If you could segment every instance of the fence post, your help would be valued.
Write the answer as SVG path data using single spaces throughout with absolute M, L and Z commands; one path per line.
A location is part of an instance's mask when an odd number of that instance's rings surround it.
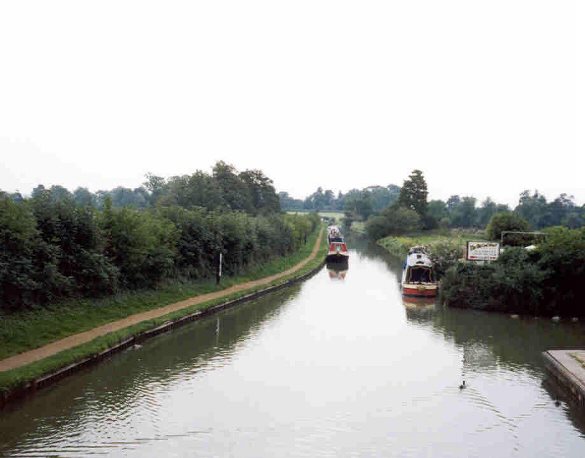
M 217 258 L 216 275 L 216 285 L 219 285 L 221 280 L 222 272 L 222 266 L 223 256 L 221 252 L 220 252 Z

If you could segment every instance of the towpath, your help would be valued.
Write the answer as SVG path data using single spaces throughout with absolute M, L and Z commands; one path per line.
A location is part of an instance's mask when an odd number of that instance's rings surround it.
M 269 284 L 298 271 L 317 256 L 323 235 L 322 230 L 318 237 L 310 255 L 302 261 L 285 271 L 264 278 L 239 284 L 220 291 L 200 295 L 159 308 L 135 314 L 120 320 L 108 323 L 84 332 L 72 335 L 35 349 L 0 360 L 0 373 L 21 367 L 54 355 L 62 351 L 70 349 L 91 341 L 96 338 L 137 324 L 145 321 L 161 317 L 174 312 L 199 304 L 229 296 L 233 294 Z

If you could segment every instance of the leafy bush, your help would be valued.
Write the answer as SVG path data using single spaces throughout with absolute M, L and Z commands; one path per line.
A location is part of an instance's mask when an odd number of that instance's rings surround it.
M 543 283 L 545 302 L 562 315 L 583 315 L 583 299 L 585 295 L 585 228 L 573 230 L 559 227 L 549 230 L 546 239 L 536 250 L 539 256 L 538 265 L 547 275 Z
M 35 259 L 40 247 L 40 238 L 37 230 L 34 216 L 27 206 L 17 204 L 7 197 L 0 194 L 0 304 L 4 304 L 8 308 L 12 308 L 19 304 L 30 304 L 33 300 L 34 295 L 41 289 L 40 275 Z
M 517 214 L 510 212 L 502 212 L 494 215 L 491 219 L 486 228 L 486 235 L 491 240 L 500 240 L 503 231 L 528 231 L 530 227 L 528 222 Z
M 459 263 L 447 270 L 440 286 L 440 298 L 446 305 L 456 307 L 465 308 L 488 309 L 492 306 L 490 293 L 491 287 L 490 280 L 495 269 L 493 265 L 480 265 L 468 263 Z
M 188 209 L 176 206 L 161 206 L 155 209 L 112 208 L 111 198 L 106 196 L 101 212 L 88 205 L 78 205 L 72 196 L 62 192 L 56 199 L 52 189 L 37 187 L 32 199 L 16 201 L 0 192 L 0 311 L 44 304 L 71 297 L 95 297 L 113 293 L 121 289 L 153 288 L 166 279 L 190 279 L 208 278 L 214 275 L 217 254 L 223 253 L 225 274 L 235 274 L 250 266 L 260 264 L 278 256 L 286 255 L 299 248 L 320 224 L 318 215 L 282 215 L 263 210 L 260 216 L 226 210 L 210 211 L 200 207 Z M 259 202 L 270 194 L 270 186 L 266 183 L 266 194 L 256 196 Z M 257 174 L 248 179 L 260 180 Z
M 522 248 L 508 248 L 495 263 L 483 266 L 469 263 L 457 265 L 448 270 L 441 284 L 441 296 L 447 305 L 537 315 L 584 316 L 585 312 L 582 299 L 585 291 L 585 230 L 570 230 L 565 228 L 551 230 L 546 240 L 535 250 L 529 251 Z
M 463 244 L 458 240 L 441 240 L 431 245 L 429 251 L 429 255 L 433 263 L 437 277 L 442 278 L 448 269 L 456 264 L 463 256 Z

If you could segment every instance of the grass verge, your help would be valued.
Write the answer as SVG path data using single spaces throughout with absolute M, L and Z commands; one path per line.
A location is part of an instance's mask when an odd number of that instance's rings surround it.
M 366 223 L 362 221 L 353 221 L 351 225 L 351 232 L 352 232 L 361 236 L 365 236 L 367 235 L 366 230 Z
M 402 257 L 406 255 L 410 247 L 418 245 L 422 245 L 426 246 L 432 251 L 434 247 L 445 244 L 458 245 L 463 250 L 467 241 L 474 240 L 480 241 L 487 240 L 483 232 L 469 232 L 453 230 L 449 231 L 431 231 L 412 234 L 404 236 L 391 236 L 378 240 L 377 243 L 393 255 L 398 257 Z
M 183 284 L 167 285 L 164 289 L 131 293 L 97 301 L 77 301 L 77 310 L 72 302 L 56 305 L 35 315 L 35 311 L 8 317 L 8 320 L 2 320 L 0 330 L 0 347 L 6 356 L 22 352 L 79 332 L 143 311 L 149 310 L 205 293 L 225 289 L 236 284 L 282 272 L 288 269 L 309 256 L 315 244 L 319 231 L 315 232 L 300 250 L 290 256 L 279 258 L 239 276 L 222 279 L 222 284 L 218 287 L 211 281 Z M 0 373 L 0 392 L 8 392 L 51 372 L 99 353 L 131 337 L 170 321 L 214 306 L 275 285 L 281 284 L 310 272 L 323 263 L 327 245 L 322 241 L 319 254 L 299 271 L 274 281 L 270 284 L 259 286 L 218 299 L 195 305 L 155 319 L 142 322 L 138 324 L 98 338 L 90 342 L 20 368 Z M 7 354 L 4 343 L 10 342 L 11 353 Z M 11 335 L 15 340 L 11 342 Z

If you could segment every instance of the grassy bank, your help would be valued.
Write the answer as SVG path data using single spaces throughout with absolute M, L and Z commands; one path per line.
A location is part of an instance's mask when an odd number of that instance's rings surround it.
M 344 217 L 344 213 L 343 212 L 329 211 L 320 211 L 318 212 L 319 216 L 324 217 L 335 219 L 337 224 L 339 225 Z
M 361 221 L 353 221 L 350 230 L 351 232 L 360 236 L 365 236 L 367 235 L 365 222 Z
M 183 283 L 171 284 L 157 290 L 130 293 L 97 301 L 70 302 L 53 306 L 46 309 L 32 311 L 6 316 L 0 321 L 0 357 L 4 358 L 95 327 L 140 312 L 157 308 L 195 296 L 214 291 L 225 289 L 236 284 L 283 272 L 309 256 L 316 242 L 319 231 L 315 231 L 300 250 L 287 257 L 275 259 L 266 265 L 253 269 L 242 275 L 222 279 L 222 284 L 218 287 L 210 280 L 187 284 Z M 165 322 L 259 290 L 266 288 L 268 284 L 259 287 L 239 292 L 223 298 L 196 305 L 156 319 L 143 322 L 131 327 L 98 338 L 88 343 L 18 369 L 0 373 L 0 390 L 7 391 L 57 369 L 100 352 L 131 336 L 155 327 Z M 319 254 L 301 270 L 284 278 L 276 280 L 271 284 L 279 284 L 309 272 L 323 262 L 326 246 L 322 242 Z
M 429 250 L 447 245 L 461 248 L 461 255 L 467 241 L 474 240 L 486 240 L 485 235 L 483 231 L 469 232 L 454 230 L 443 231 L 437 230 L 405 235 L 406 236 L 391 236 L 378 240 L 377 243 L 393 255 L 398 257 L 402 257 L 406 255 L 410 247 L 418 245 L 423 245 L 429 248 Z

